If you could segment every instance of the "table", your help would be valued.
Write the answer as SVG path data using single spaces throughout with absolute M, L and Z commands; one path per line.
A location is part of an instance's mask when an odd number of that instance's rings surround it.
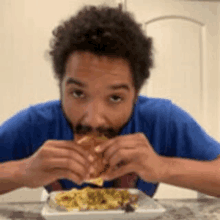
M 151 220 L 209 220 L 220 220 L 220 199 L 210 198 L 206 198 L 202 199 L 181 199 L 183 200 L 175 199 L 161 199 L 155 200 L 168 210 L 162 216 L 154 218 L 148 219 Z M 26 202 L 8 203 L 0 203 L 0 220 L 45 220 L 41 215 L 41 211 L 44 205 L 44 202 L 30 202 Z

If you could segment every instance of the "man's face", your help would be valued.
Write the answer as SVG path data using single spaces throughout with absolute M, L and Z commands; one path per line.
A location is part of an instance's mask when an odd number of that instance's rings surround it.
M 135 89 L 133 83 L 131 71 L 128 62 L 121 58 L 112 58 L 105 56 L 100 57 L 88 52 L 75 52 L 68 58 L 66 65 L 66 72 L 61 85 L 61 92 L 62 108 L 67 119 L 73 128 L 75 134 L 92 134 L 99 135 L 103 134 L 108 137 L 112 137 L 116 136 L 128 121 L 132 113 L 136 97 Z

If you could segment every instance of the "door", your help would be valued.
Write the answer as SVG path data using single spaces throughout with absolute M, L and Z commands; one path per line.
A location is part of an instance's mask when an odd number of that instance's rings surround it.
M 190 113 L 206 130 L 210 134 L 215 138 L 219 140 L 218 114 L 218 74 L 219 20 L 217 12 L 220 3 L 201 2 L 197 2 L 177 0 L 126 0 L 124 3 L 124 9 L 133 13 L 137 21 L 141 23 L 146 35 L 153 38 L 154 50 L 155 67 L 151 72 L 151 76 L 149 80 L 143 88 L 141 94 L 153 97 L 169 98 L 174 102 Z M 185 189 L 164 184 L 161 184 L 155 197 L 162 198 L 175 198 L 180 197 L 195 198 L 198 194 L 194 191 Z

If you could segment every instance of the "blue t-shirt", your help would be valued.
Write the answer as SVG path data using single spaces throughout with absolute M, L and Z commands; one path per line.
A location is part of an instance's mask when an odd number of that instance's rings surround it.
M 207 134 L 190 115 L 167 99 L 151 98 L 140 96 L 135 105 L 131 119 L 123 129 L 119 135 L 130 134 L 140 132 L 145 134 L 154 149 L 158 154 L 166 156 L 203 160 L 215 160 L 220 153 L 220 144 Z M 38 150 L 46 140 L 52 139 L 59 140 L 74 140 L 74 135 L 66 119 L 63 114 L 60 101 L 57 100 L 35 105 L 21 111 L 2 124 L 0 128 L 0 162 L 22 159 L 28 157 Z M 152 183 L 146 182 L 139 178 L 137 182 L 137 188 L 141 190 L 151 197 L 154 194 L 158 185 Z M 68 180 L 63 179 L 59 181 L 64 189 L 70 189 L 74 187 L 79 189 L 88 185 L 86 184 L 79 186 Z M 112 187 L 112 181 L 106 181 L 103 187 Z

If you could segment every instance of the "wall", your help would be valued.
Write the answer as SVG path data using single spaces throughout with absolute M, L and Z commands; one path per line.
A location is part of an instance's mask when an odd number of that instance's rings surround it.
M 53 28 L 61 21 L 76 12 L 82 5 L 106 3 L 112 5 L 114 4 L 112 0 L 85 0 L 81 1 L 73 0 L 66 0 L 62 1 L 56 0 L 40 0 L 36 1 L 32 0 L 21 0 L 17 1 L 11 0 L 0 0 L 0 24 L 1 28 L 0 43 L 1 47 L 0 60 L 0 97 L 3 108 L 1 108 L 0 123 L 19 110 L 32 104 L 49 100 L 59 98 L 57 83 L 53 77 L 52 69 L 49 61 L 46 56 L 46 52 L 49 48 L 49 42 Z
M 219 63 L 218 78 L 219 85 L 220 85 L 220 37 L 219 38 L 219 43 L 218 47 L 219 49 L 219 53 L 218 57 Z M 219 18 L 218 17 L 219 29 L 219 33 L 218 35 L 220 36 L 220 4 L 218 6 L 217 12 L 218 10 L 218 16 Z M 219 87 L 217 93 L 218 91 L 219 103 L 219 109 L 218 107 L 219 111 L 219 115 L 220 113 L 220 87 Z M 219 131 L 219 142 L 220 140 L 220 129 Z M 220 120 L 219 121 L 219 129 L 220 127 Z M 218 118 L 220 119 L 220 117 Z
M 0 124 L 5 120 L 21 109 L 33 104 L 59 98 L 59 92 L 56 81 L 53 77 L 53 72 L 49 61 L 45 54 L 48 49 L 49 42 L 53 28 L 61 21 L 73 14 L 84 5 L 96 5 L 104 3 L 111 6 L 116 4 L 114 0 L 84 0 L 80 1 L 76 0 L 36 0 L 0 0 L 0 25 L 1 29 L 0 36 L 0 97 L 1 105 Z M 24 188 L 0 196 L 0 202 L 11 201 L 33 200 L 40 199 L 42 188 L 32 190 Z

